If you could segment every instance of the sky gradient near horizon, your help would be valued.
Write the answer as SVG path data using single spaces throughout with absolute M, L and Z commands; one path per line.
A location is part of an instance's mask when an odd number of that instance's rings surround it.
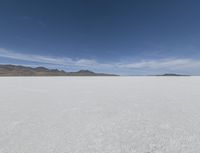
M 0 0 L 0 64 L 17 64 L 33 66 L 45 66 L 51 68 L 63 69 L 67 71 L 75 71 L 81 69 L 87 69 L 99 72 L 104 72 L 128 75 L 175 73 L 200 75 L 200 1 L 196 0 L 60 0 L 56 1 L 50 0 Z

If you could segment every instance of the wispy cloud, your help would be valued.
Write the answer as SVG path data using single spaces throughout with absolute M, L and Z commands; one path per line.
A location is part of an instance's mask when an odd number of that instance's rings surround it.
M 65 57 L 58 57 L 60 58 L 46 56 L 38 55 L 28 54 L 24 54 L 11 51 L 1 48 L 0 49 L 0 57 L 12 59 L 25 61 L 41 63 L 52 64 L 56 65 L 71 66 L 85 67 L 89 67 L 101 65 L 101 64 L 97 63 L 95 60 L 91 59 L 79 59 L 75 60 L 71 58 Z M 105 67 L 106 65 L 103 64 Z
M 110 70 L 114 69 L 118 69 L 119 71 L 123 69 L 130 70 L 139 70 L 137 69 L 146 70 L 158 70 L 162 69 L 169 70 L 182 70 L 195 69 L 199 69 L 200 67 L 200 61 L 198 60 L 186 58 L 180 58 L 182 59 L 176 58 L 159 59 L 153 60 L 143 60 L 136 62 L 123 62 L 101 63 L 97 61 L 94 59 L 74 59 L 66 57 L 62 57 L 58 58 L 46 56 L 39 55 L 27 54 L 19 53 L 0 48 L 0 57 L 24 61 L 39 63 L 49 64 L 54 65 L 66 66 L 81 67 L 85 68 L 106 69 L 110 69 Z
M 176 69 L 180 69 L 195 68 L 200 68 L 200 61 L 198 60 L 191 59 L 185 58 L 180 59 L 176 58 L 170 58 L 172 59 L 167 59 L 151 60 L 143 60 L 139 62 L 136 62 L 124 64 L 119 64 L 119 67 L 123 68 L 136 69 L 144 68 L 155 69 L 162 69 L 162 68 L 174 70 Z
M 41 21 L 38 21 L 38 24 L 42 26 L 42 27 L 46 27 L 46 26 L 45 22 Z
M 45 22 L 40 19 L 37 19 L 31 16 L 18 16 L 17 19 L 21 21 L 25 21 L 23 22 L 34 24 L 32 23 L 36 24 L 40 25 L 40 26 L 45 28 L 47 25 Z

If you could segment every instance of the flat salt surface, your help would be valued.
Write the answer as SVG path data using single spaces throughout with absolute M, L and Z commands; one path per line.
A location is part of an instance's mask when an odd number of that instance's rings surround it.
M 200 77 L 0 77 L 0 153 L 196 153 L 200 152 Z

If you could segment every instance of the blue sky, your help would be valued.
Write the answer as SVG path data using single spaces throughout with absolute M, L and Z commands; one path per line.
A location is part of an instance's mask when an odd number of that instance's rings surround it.
M 55 1 L 51 0 L 0 0 L 0 63 L 5 64 L 17 64 L 33 66 L 45 66 L 51 68 L 63 69 L 67 71 L 75 71 L 81 69 L 88 69 L 99 72 L 104 72 L 128 75 L 171 73 L 179 73 L 200 75 L 200 12 L 200 1 L 196 0 L 62 0 Z

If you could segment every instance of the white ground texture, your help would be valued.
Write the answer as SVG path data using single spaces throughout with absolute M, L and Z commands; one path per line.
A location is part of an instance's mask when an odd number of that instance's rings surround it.
M 0 153 L 200 153 L 200 77 L 0 77 Z

